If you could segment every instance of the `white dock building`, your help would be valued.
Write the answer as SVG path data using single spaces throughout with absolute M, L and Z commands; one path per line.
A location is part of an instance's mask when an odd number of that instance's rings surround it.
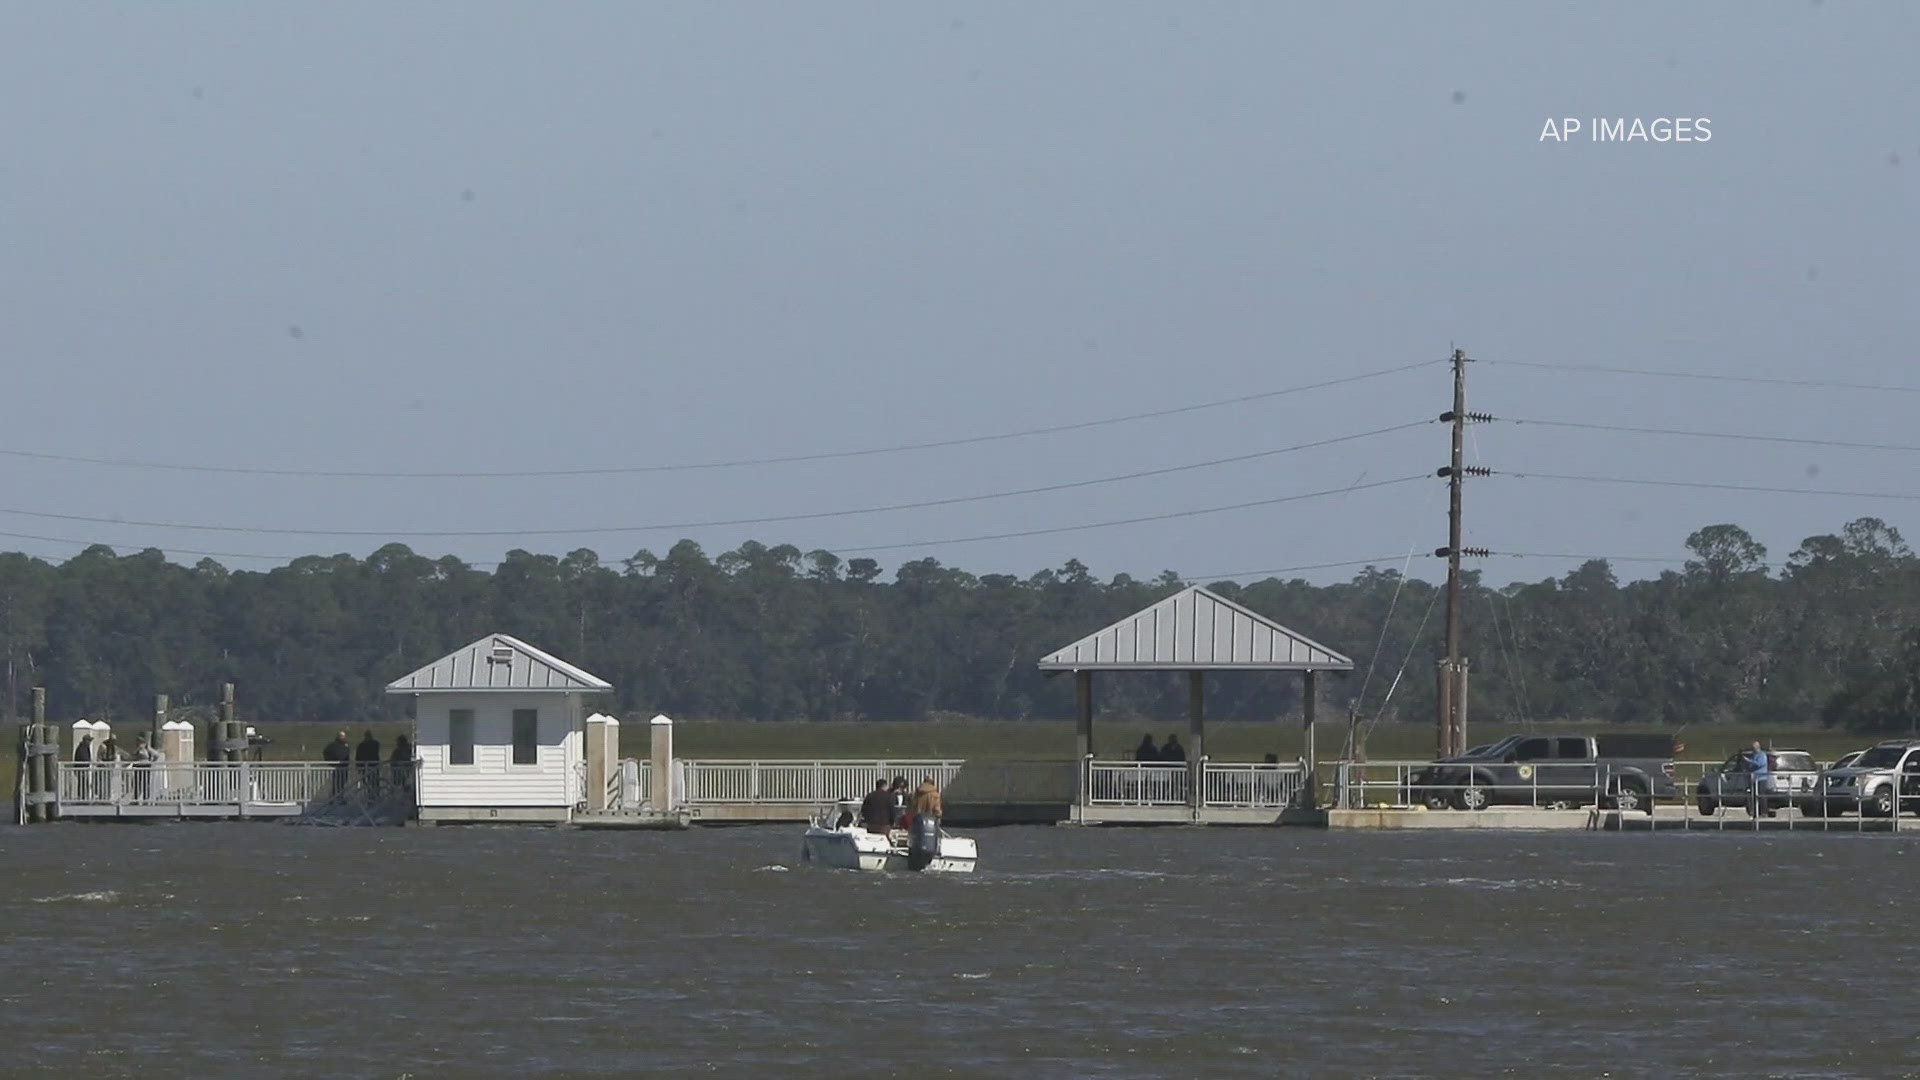
M 571 821 L 576 807 L 586 802 L 584 786 L 586 699 L 613 689 L 608 682 L 513 637 L 492 633 L 387 685 L 387 694 L 413 696 L 416 731 L 418 817 L 422 821 Z

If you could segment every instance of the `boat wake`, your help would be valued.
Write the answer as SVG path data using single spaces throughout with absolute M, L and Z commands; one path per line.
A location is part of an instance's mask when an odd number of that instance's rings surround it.
M 32 902 L 41 903 L 84 902 L 111 902 L 118 899 L 118 893 L 113 890 L 87 892 L 34 898 Z

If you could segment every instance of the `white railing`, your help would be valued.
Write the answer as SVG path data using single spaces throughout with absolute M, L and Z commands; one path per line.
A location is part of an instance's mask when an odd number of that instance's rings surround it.
M 1087 764 L 1087 802 L 1094 805 L 1157 806 L 1182 806 L 1188 803 L 1189 767 L 1186 763 L 1120 762 L 1089 760 Z
M 619 759 L 612 774 L 608 777 L 605 795 L 605 804 L 608 809 L 634 809 L 646 806 L 649 798 L 652 772 L 651 760 Z
M 60 763 L 58 782 L 59 799 L 63 805 L 90 806 L 254 805 L 303 807 L 343 795 L 363 796 L 396 790 L 412 781 L 404 764 L 397 775 L 391 763 L 338 765 L 333 763 L 293 762 L 195 762 L 168 762 Z
M 1089 760 L 1086 764 L 1088 805 L 1159 807 L 1189 806 L 1191 766 L 1184 763 L 1128 762 Z M 1201 807 L 1279 809 L 1295 805 L 1304 782 L 1304 769 L 1300 764 L 1202 762 Z
M 1721 761 L 1672 761 L 1670 788 L 1662 782 L 1641 783 L 1639 775 L 1619 772 L 1606 762 L 1554 761 L 1502 764 L 1499 783 L 1467 775 L 1465 762 L 1436 766 L 1449 771 L 1442 783 L 1421 776 L 1436 763 L 1404 760 L 1330 763 L 1335 806 L 1356 809 L 1428 808 L 1441 812 L 1473 812 L 1460 808 L 1492 805 L 1583 810 L 1621 805 L 1622 783 L 1633 786 L 1634 814 L 1622 816 L 1631 827 L 1833 831 L 1910 830 L 1920 821 L 1920 778 L 1908 777 L 1898 798 L 1892 797 L 1896 781 L 1883 776 L 1868 781 L 1865 791 L 1833 786 L 1824 772 L 1809 784 L 1770 782 L 1755 798 L 1749 773 L 1718 774 Z M 1467 797 L 1470 788 L 1485 794 Z
M 953 760 L 855 761 L 685 760 L 678 762 L 677 792 L 687 804 L 812 804 L 850 798 L 857 799 L 872 791 L 879 781 L 905 776 L 911 789 L 930 775 L 944 790 L 964 764 Z
M 1204 805 L 1234 808 L 1287 808 L 1297 803 L 1304 780 L 1304 767 L 1297 764 L 1217 764 L 1209 762 L 1205 764 Z

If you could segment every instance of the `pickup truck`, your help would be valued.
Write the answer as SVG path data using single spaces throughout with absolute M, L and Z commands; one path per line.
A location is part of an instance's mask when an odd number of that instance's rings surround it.
M 1652 812 L 1654 799 L 1675 800 L 1679 794 L 1672 780 L 1673 739 L 1668 735 L 1514 736 L 1429 765 L 1411 777 L 1411 796 L 1431 807 L 1451 806 L 1465 810 L 1480 810 L 1496 804 L 1573 807 L 1598 803 L 1601 807 Z

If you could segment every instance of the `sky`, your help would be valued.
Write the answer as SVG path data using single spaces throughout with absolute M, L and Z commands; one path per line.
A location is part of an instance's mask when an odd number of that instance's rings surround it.
M 1855 449 L 1826 442 L 1918 447 L 1920 80 L 1911 75 L 1920 6 L 1802 3 L 1606 4 L 17 4 L 0 7 L 0 104 L 6 423 L 0 431 L 0 547 L 62 560 L 92 543 L 260 570 L 312 552 L 366 554 L 390 541 L 486 564 L 508 552 L 594 550 L 609 563 L 690 537 L 716 556 L 749 539 L 899 563 L 929 557 L 978 573 L 1030 574 L 1077 558 L 1096 574 L 1348 578 L 1367 560 L 1434 579 L 1444 543 L 1450 350 L 1466 351 L 1469 408 L 1498 418 L 1471 429 L 1465 525 L 1490 581 L 1538 580 L 1611 555 L 1623 580 L 1677 565 L 1695 528 L 1737 522 L 1783 562 L 1802 539 L 1874 515 L 1920 540 L 1919 449 Z M 1705 119 L 1707 141 L 1591 142 L 1596 119 Z M 1796 438 L 1793 444 L 1558 427 L 1543 421 Z M 1566 141 L 1541 136 L 1571 116 L 1584 128 Z

